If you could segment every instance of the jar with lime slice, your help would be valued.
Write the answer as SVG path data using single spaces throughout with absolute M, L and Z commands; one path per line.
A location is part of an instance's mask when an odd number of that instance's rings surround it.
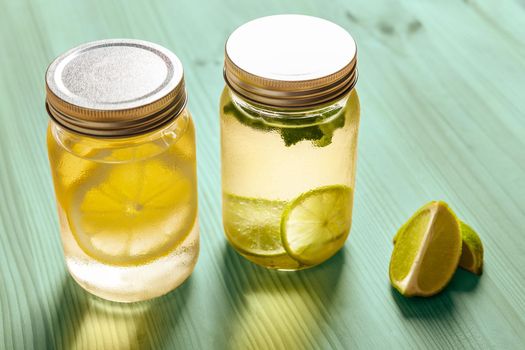
M 55 192 L 66 264 L 73 278 L 85 289 L 105 299 L 123 302 L 139 301 L 165 294 L 178 286 L 191 274 L 197 260 L 199 245 L 196 174 L 195 137 L 193 122 L 187 109 L 182 66 L 175 54 L 158 45 L 140 40 L 105 40 L 85 44 L 68 51 L 51 63 L 46 75 L 47 96 L 46 105 L 50 120 L 47 137 L 48 151 Z
M 350 34 L 340 26 L 323 19 L 300 15 L 278 15 L 256 19 L 241 26 L 232 33 L 226 43 L 224 73 L 226 84 L 220 100 L 223 209 L 224 230 L 230 243 L 242 256 L 262 266 L 283 270 L 298 270 L 322 263 L 335 254 L 345 244 L 351 225 L 356 162 L 356 153 L 360 108 L 357 94 L 354 87 L 357 80 L 356 45 Z

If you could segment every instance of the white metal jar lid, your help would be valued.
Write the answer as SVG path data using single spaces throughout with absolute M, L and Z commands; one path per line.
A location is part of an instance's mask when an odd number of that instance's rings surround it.
M 304 107 L 324 103 L 342 96 L 353 88 L 357 80 L 357 55 L 355 41 L 345 29 L 329 21 L 320 18 L 302 15 L 277 15 L 257 19 L 240 26 L 230 36 L 226 44 L 224 76 L 227 83 L 233 90 L 242 96 L 257 103 L 279 107 Z
M 50 64 L 46 74 L 46 105 L 50 116 L 58 123 L 71 130 L 85 134 L 105 137 L 124 136 L 147 132 L 169 121 L 183 110 L 187 99 L 184 83 L 183 68 L 179 59 L 170 51 L 159 45 L 145 41 L 129 39 L 113 39 L 91 42 L 78 46 L 61 55 Z

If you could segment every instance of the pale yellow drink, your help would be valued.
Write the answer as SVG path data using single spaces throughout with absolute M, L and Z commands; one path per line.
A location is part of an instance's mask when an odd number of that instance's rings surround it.
M 343 246 L 350 229 L 350 225 L 345 225 L 336 239 L 326 244 L 316 254 L 318 258 L 313 261 L 302 261 L 300 256 L 292 257 L 284 246 L 281 229 L 282 216 L 286 205 L 302 194 L 315 189 L 330 186 L 339 186 L 350 191 L 349 202 L 350 211 L 344 221 L 350 223 L 355 175 L 357 136 L 359 121 L 359 101 L 355 90 L 348 96 L 335 103 L 307 113 L 311 117 L 298 123 L 295 115 L 277 120 L 270 118 L 261 118 L 260 110 L 254 111 L 232 101 L 232 92 L 226 87 L 221 98 L 221 131 L 223 207 L 223 222 L 226 235 L 233 246 L 247 259 L 267 267 L 279 269 L 301 269 L 321 262 L 335 253 Z M 324 129 L 324 134 L 317 132 Z
M 360 110 L 358 97 L 354 87 L 357 81 L 356 43 L 345 29 L 324 19 L 301 15 L 277 15 L 255 19 L 237 28 L 228 38 L 225 49 L 224 77 L 226 85 L 220 101 L 223 208 L 223 220 L 225 233 L 232 246 L 244 257 L 265 267 L 283 270 L 295 270 L 310 267 L 324 262 L 339 251 L 348 237 L 352 219 L 356 162 L 356 152 Z

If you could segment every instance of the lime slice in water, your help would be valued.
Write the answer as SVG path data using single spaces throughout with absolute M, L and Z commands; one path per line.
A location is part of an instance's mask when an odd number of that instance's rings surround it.
M 225 231 L 230 241 L 237 249 L 245 254 L 256 256 L 265 256 L 266 257 L 286 254 L 281 242 L 280 227 L 281 214 L 286 203 L 283 201 L 244 197 L 231 194 L 224 194 L 223 199 L 223 219 Z
M 304 193 L 289 203 L 284 210 L 281 222 L 281 233 L 284 246 L 289 255 L 302 263 L 309 265 L 314 265 L 324 261 L 333 255 L 341 248 L 345 241 L 349 231 L 351 223 L 352 199 L 352 191 L 349 187 L 341 185 L 333 185 L 315 189 Z
M 404 296 L 428 296 L 436 294 L 448 284 L 458 265 L 462 247 L 459 221 L 445 202 L 434 201 L 427 204 L 417 211 L 401 229 L 397 235 L 390 263 L 390 279 L 393 286 Z

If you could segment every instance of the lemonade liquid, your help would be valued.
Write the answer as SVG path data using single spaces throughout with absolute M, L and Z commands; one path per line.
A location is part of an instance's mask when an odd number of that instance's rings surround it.
M 76 281 L 90 292 L 108 299 L 122 301 L 132 301 L 146 299 L 163 294 L 179 285 L 190 275 L 197 260 L 199 249 L 197 216 L 196 167 L 194 128 L 188 113 L 178 117 L 166 130 L 117 141 L 91 138 L 73 134 L 52 124 L 48 130 L 48 149 L 56 195 L 61 235 L 67 267 Z

